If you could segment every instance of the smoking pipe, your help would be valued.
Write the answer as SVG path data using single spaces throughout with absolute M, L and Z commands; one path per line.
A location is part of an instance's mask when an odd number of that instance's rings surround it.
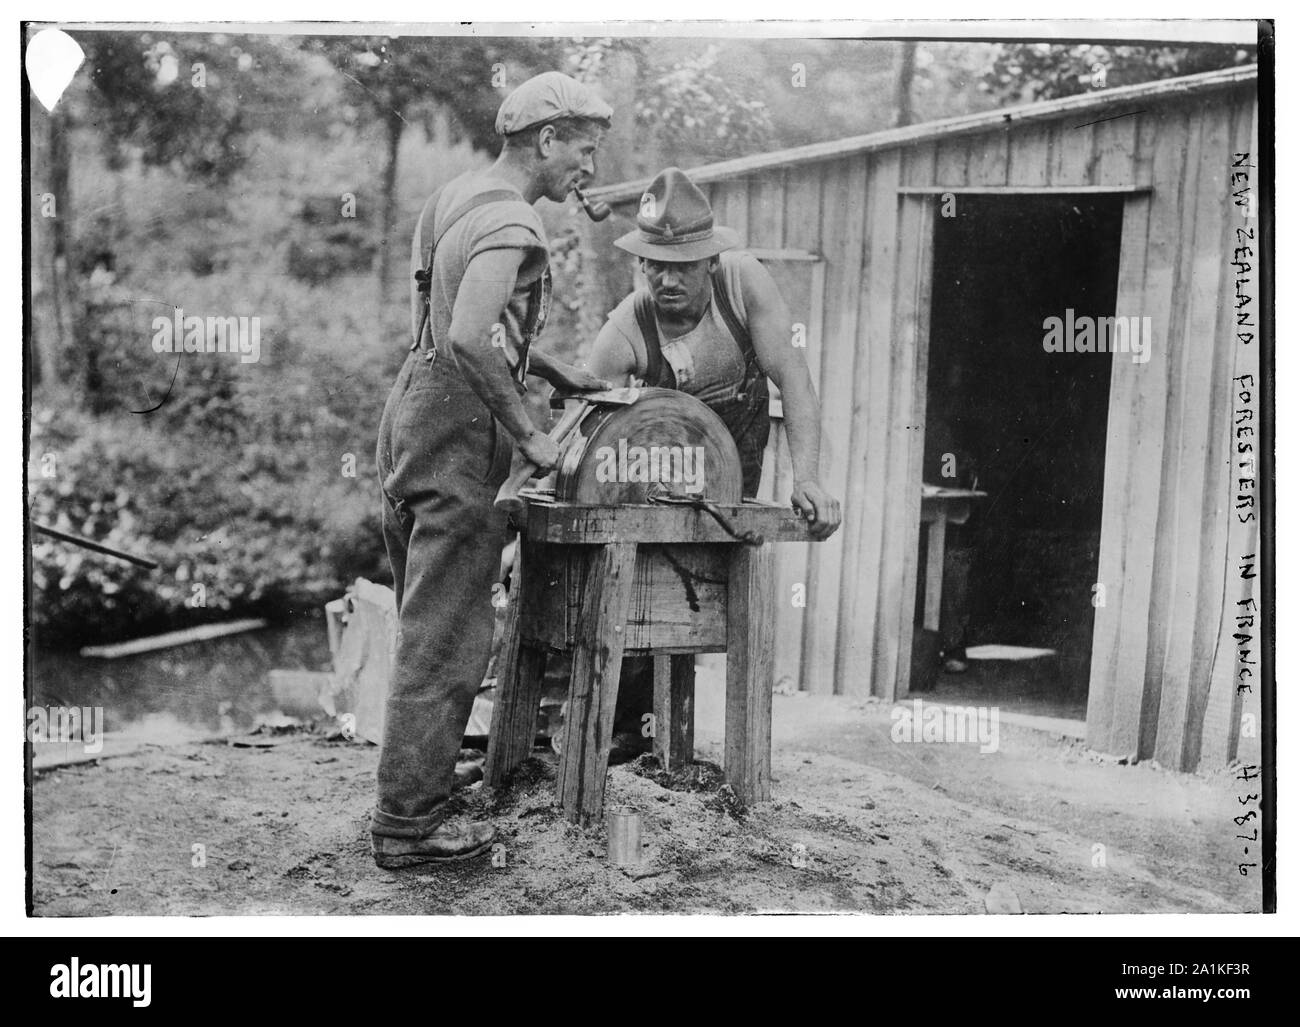
M 606 203 L 598 200 L 594 201 L 588 198 L 579 187 L 575 186 L 573 191 L 586 213 L 592 221 L 598 223 L 607 219 L 612 212 L 612 208 Z

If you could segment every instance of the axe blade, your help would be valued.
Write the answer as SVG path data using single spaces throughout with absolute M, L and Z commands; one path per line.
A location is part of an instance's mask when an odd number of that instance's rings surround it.
M 623 387 L 614 389 L 584 392 L 556 392 L 553 398 L 561 401 L 574 399 L 597 405 L 629 405 L 636 402 L 640 395 L 640 389 L 633 387 Z

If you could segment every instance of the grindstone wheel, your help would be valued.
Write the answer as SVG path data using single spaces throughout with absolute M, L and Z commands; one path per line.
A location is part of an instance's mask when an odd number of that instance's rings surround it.
M 703 402 L 685 393 L 669 389 L 644 388 L 636 402 L 626 406 L 593 407 L 576 428 L 563 455 L 556 479 L 556 499 L 583 504 L 644 504 L 648 494 L 661 488 L 672 494 L 726 504 L 741 503 L 743 477 L 738 451 L 722 420 Z

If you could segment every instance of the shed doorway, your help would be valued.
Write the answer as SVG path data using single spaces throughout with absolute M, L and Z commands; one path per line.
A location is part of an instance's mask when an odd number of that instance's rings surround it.
M 1111 360 L 1132 358 L 1129 352 L 1114 353 L 1116 302 L 1124 196 L 1093 194 L 956 195 L 947 215 L 935 218 L 923 478 L 923 516 L 945 519 L 946 537 L 941 560 L 921 532 L 911 688 L 948 703 L 998 705 L 1009 711 L 1082 720 L 1085 716 L 1100 539 Z M 966 523 L 949 523 L 950 493 L 973 490 Z M 1093 351 L 1072 351 L 1076 340 Z M 941 603 L 932 593 L 941 580 Z

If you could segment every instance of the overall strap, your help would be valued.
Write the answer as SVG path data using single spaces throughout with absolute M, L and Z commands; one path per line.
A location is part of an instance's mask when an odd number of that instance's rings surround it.
M 744 376 L 736 389 L 735 399 L 716 408 L 737 446 L 741 459 L 744 496 L 756 496 L 761 482 L 763 457 L 770 436 L 769 393 L 767 380 L 758 362 L 751 335 L 736 313 L 728 291 L 725 277 L 720 264 L 711 274 L 714 298 L 720 315 L 738 346 L 745 364 Z
M 645 344 L 647 360 L 645 379 L 649 386 L 675 388 L 676 384 L 675 374 L 663 359 L 652 296 L 648 290 L 640 290 L 634 296 L 634 313 Z M 662 380 L 667 377 L 667 384 Z
M 721 263 L 710 273 L 714 300 L 725 324 L 736 342 L 746 366 L 745 378 L 741 388 L 745 390 L 756 369 L 756 356 L 751 337 L 746 327 L 740 320 L 731 302 Z
M 647 357 L 646 381 L 653 386 L 662 384 L 660 379 L 666 376 L 670 380 L 665 387 L 675 388 L 676 384 L 672 369 L 663 360 L 652 297 L 647 289 L 636 292 L 634 300 L 634 313 L 645 344 Z M 757 369 L 757 359 L 750 334 L 736 313 L 729 296 L 723 271 L 720 265 L 710 273 L 714 301 L 722 318 L 738 347 L 745 364 L 745 373 L 740 391 L 746 391 Z
M 465 216 L 475 209 L 488 203 L 517 200 L 524 202 L 522 195 L 511 189 L 492 189 L 473 195 L 457 207 L 443 219 L 440 229 L 434 233 L 428 251 L 428 257 L 423 267 L 414 272 L 417 288 L 423 299 L 423 311 L 420 327 L 410 348 L 412 352 L 419 349 L 430 318 L 432 270 L 437 247 L 449 230 Z M 424 214 L 434 211 L 441 196 L 441 190 L 426 203 Z M 421 226 L 422 243 L 430 233 L 422 215 Z M 432 360 L 437 351 L 436 341 L 430 351 Z

